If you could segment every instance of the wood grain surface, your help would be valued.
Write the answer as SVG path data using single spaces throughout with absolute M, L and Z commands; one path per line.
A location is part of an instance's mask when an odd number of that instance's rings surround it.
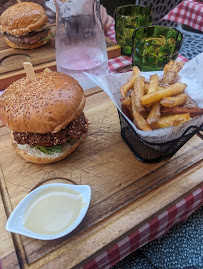
M 1 218 L 0 225 L 0 236 L 1 240 L 0 247 L 0 257 L 2 260 L 2 267 L 5 268 L 11 268 L 18 269 L 20 268 L 19 265 L 17 257 L 15 251 L 15 246 L 10 233 L 5 232 L 5 228 L 7 220 L 4 204 L 5 202 L 7 205 L 6 200 L 4 196 L 4 202 L 3 204 L 2 197 L 0 197 L 0 214 Z M 2 186 L 1 184 L 1 193 L 3 196 L 3 191 Z
M 85 91 L 87 99 L 85 113 L 90 123 L 88 136 L 78 149 L 64 160 L 50 165 L 37 165 L 26 162 L 16 154 L 11 145 L 8 127 L 0 126 L 0 146 L 1 150 L 0 161 L 1 170 L 0 179 L 0 184 L 3 202 L 0 209 L 4 215 L 9 216 L 13 209 L 31 190 L 37 186 L 51 182 L 65 182 L 77 184 L 87 184 L 91 186 L 92 196 L 88 212 L 81 224 L 71 234 L 57 240 L 49 241 L 41 241 L 13 234 L 11 241 L 10 233 L 6 232 L 4 228 L 0 228 L 0 248 L 5 268 L 14 268 L 18 265 L 22 268 L 71 268 L 78 267 L 114 243 L 142 225 L 192 190 L 202 185 L 203 160 L 203 144 L 200 138 L 195 136 L 184 145 L 173 158 L 157 164 L 145 164 L 136 159 L 132 153 L 121 139 L 119 121 L 116 108 L 106 94 L 98 88 Z M 5 238 L 10 238 L 6 244 L 6 248 L 4 249 Z M 6 221 L 5 217 L 4 226 Z

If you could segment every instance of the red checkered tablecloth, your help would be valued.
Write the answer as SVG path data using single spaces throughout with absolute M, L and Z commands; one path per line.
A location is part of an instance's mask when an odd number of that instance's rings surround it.
M 195 29 L 203 32 L 203 2 L 192 0 L 186 0 L 182 2 L 176 7 L 172 10 L 165 16 L 161 19 L 166 20 L 168 20 L 180 23 L 180 24 L 184 24 L 191 27 Z
M 168 232 L 173 225 L 185 220 L 196 210 L 203 204 L 203 187 L 197 189 L 189 194 L 183 199 L 169 208 L 136 231 L 126 237 L 99 255 L 94 259 L 89 262 L 79 269 L 107 269 L 111 267 L 136 250 L 148 243 L 158 238 Z

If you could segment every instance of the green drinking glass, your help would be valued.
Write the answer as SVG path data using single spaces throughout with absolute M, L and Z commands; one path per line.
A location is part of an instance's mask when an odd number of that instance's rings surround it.
M 152 23 L 152 11 L 150 8 L 141 6 L 131 5 L 126 5 L 116 8 L 114 15 L 115 19 L 115 25 L 116 39 L 118 44 L 121 48 L 121 50 L 122 54 L 127 55 L 131 55 L 132 49 L 132 37 L 134 30 L 142 26 L 151 25 Z
M 132 62 L 133 66 L 138 66 L 141 71 L 154 71 L 163 70 L 164 66 L 168 63 L 170 59 L 175 60 L 177 57 L 183 41 L 183 36 L 181 32 L 173 28 L 161 26 L 154 25 L 152 26 L 141 27 L 134 31 L 133 35 Z

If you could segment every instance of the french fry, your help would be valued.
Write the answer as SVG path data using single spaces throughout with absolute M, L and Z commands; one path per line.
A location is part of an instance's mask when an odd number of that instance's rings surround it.
M 169 65 L 169 67 L 166 67 L 166 73 L 164 73 L 163 79 L 161 81 L 162 83 L 166 83 L 169 84 L 173 83 L 174 80 L 178 73 L 182 68 L 184 65 L 184 63 L 179 61 L 174 61 L 172 65 Z
M 169 127 L 174 126 L 176 126 L 182 123 L 190 120 L 190 115 L 189 113 L 185 113 L 185 114 L 172 115 L 168 115 L 160 117 L 160 118 L 157 123 L 153 124 L 153 129 L 157 129 Z
M 173 114 L 171 115 L 176 114 L 182 114 L 189 113 L 191 117 L 200 116 L 198 115 L 203 115 L 203 109 L 201 108 L 196 108 L 198 107 L 194 108 L 180 107 L 175 107 L 169 108 L 167 107 L 163 107 L 161 110 L 161 114 L 165 115 L 168 114 L 166 115 Z
M 168 97 L 163 98 L 160 102 L 161 105 L 165 107 L 173 107 L 178 106 L 184 104 L 187 99 L 187 95 L 183 93 L 176 96 Z
M 140 129 L 144 131 L 150 131 L 151 129 L 151 128 L 147 122 L 143 117 L 138 111 L 136 105 L 136 98 L 134 90 L 131 94 L 132 104 L 132 108 L 133 116 L 135 123 L 136 126 Z
M 151 125 L 159 120 L 160 116 L 161 116 L 160 111 L 161 106 L 160 105 L 158 101 L 157 103 L 153 103 L 152 105 L 149 113 L 147 119 L 148 124 Z M 159 82 L 159 78 L 158 75 L 151 75 L 150 77 L 150 81 L 149 85 L 148 94 L 153 92 L 157 91 Z
M 140 73 L 140 69 L 136 66 L 133 66 L 133 75 L 136 75 L 138 77 Z
M 150 111 L 150 112 L 147 118 L 147 122 L 150 126 L 151 125 L 155 123 L 159 121 L 157 120 L 159 120 L 161 115 L 160 111 L 161 107 L 159 103 L 159 102 L 155 103 L 154 103 L 151 108 Z
M 159 82 L 159 78 L 157 74 L 153 75 L 150 76 L 150 81 L 149 85 L 148 92 L 149 93 L 156 91 L 158 87 Z
M 129 81 L 120 88 L 120 91 L 122 99 L 125 99 L 126 97 L 127 92 L 132 89 L 133 89 L 134 85 L 135 82 L 140 73 L 140 71 L 138 67 L 136 66 L 133 67 L 133 72 L 132 76 Z
M 184 107 L 191 108 L 195 108 L 198 106 L 196 104 L 188 94 L 186 102 L 184 103 Z
M 164 98 L 165 97 L 171 97 L 169 96 L 177 95 L 184 92 L 184 91 L 187 86 L 187 84 L 179 82 L 176 83 L 167 87 L 162 90 L 158 90 L 145 95 L 141 98 L 141 102 L 143 106 L 150 104 L 158 102 Z
M 163 70 L 164 74 L 165 76 L 166 74 L 170 69 L 171 67 L 174 63 L 174 62 L 171 58 L 169 62 L 169 63 L 165 65 Z
M 122 104 L 121 106 L 121 110 L 128 118 L 129 119 L 133 122 L 134 118 L 133 119 L 133 114 L 131 114 L 129 110 L 126 106 Z
M 149 82 L 147 81 L 145 81 L 144 88 L 144 94 L 147 94 L 148 92 L 149 86 Z M 166 87 L 158 86 L 158 88 L 156 89 L 161 90 L 165 88 Z
M 134 99 L 135 105 L 139 113 L 144 113 L 145 111 L 145 109 L 141 103 L 141 99 L 144 95 L 144 84 L 145 78 L 143 76 L 139 76 L 137 80 L 135 81 L 134 88 Z
M 127 107 L 129 111 L 132 111 L 132 104 L 131 97 L 129 96 L 124 99 L 121 99 L 121 102 Z
M 184 92 L 187 86 L 187 84 L 180 82 L 174 83 L 174 79 L 185 63 L 170 60 L 168 64 L 164 68 L 164 76 L 162 80 L 159 80 L 158 74 L 150 76 L 150 81 L 145 81 L 144 77 L 140 75 L 140 70 L 136 67 L 134 67 L 132 76 L 129 82 L 124 85 L 121 89 L 122 103 L 121 107 L 130 120 L 141 130 L 146 131 L 174 126 L 176 126 L 184 122 L 189 121 L 191 117 L 203 115 L 203 108 L 197 108 L 193 100 L 186 94 Z

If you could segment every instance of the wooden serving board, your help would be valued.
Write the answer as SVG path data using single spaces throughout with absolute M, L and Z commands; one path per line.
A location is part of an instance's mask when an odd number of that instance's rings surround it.
M 4 90 L 7 87 L 13 82 L 20 78 L 25 74 L 23 66 L 23 62 L 31 62 L 34 67 L 35 72 L 39 72 L 43 70 L 48 66 L 52 71 L 56 70 L 55 41 L 54 36 L 52 39 L 47 45 L 31 50 L 14 49 L 9 47 L 5 41 L 4 36 L 0 34 L 0 79 L 1 81 L 0 86 L 0 90 Z M 110 59 L 117 57 L 121 55 L 121 48 L 107 37 L 106 36 L 106 41 L 108 57 Z M 54 34 L 55 32 L 55 25 L 50 25 Z
M 192 190 L 203 184 L 202 174 L 203 170 L 203 143 L 199 137 L 195 136 L 184 145 L 174 157 L 157 164 L 146 164 L 137 160 L 121 138 L 118 115 L 115 106 L 106 94 L 98 88 L 85 91 L 87 101 L 85 109 L 85 113 L 90 123 L 88 135 L 86 139 L 79 148 L 64 160 L 53 164 L 45 165 L 37 165 L 29 163 L 16 154 L 12 147 L 8 127 L 0 126 L 0 146 L 1 150 L 0 159 L 0 183 L 2 202 L 0 199 L 0 211 L 3 218 L 0 224 L 0 252 L 3 268 L 49 268 L 77 268 L 84 264 L 119 240 L 132 232 L 183 197 Z M 53 241 L 41 241 L 14 234 L 5 231 L 6 220 L 20 201 L 35 187 L 49 182 L 66 182 L 72 184 L 87 184 L 91 186 L 92 194 L 91 202 L 87 214 L 81 224 L 69 235 Z

